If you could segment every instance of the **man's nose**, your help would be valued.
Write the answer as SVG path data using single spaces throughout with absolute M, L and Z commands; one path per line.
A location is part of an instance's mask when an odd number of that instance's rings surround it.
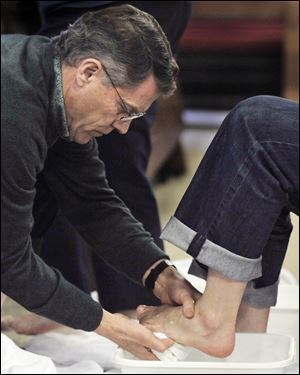
M 113 123 L 113 127 L 117 130 L 119 134 L 126 134 L 128 132 L 131 122 L 131 121 L 124 122 L 120 121 L 116 121 Z

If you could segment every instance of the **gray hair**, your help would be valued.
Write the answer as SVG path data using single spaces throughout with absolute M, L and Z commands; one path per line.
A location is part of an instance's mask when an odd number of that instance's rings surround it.
M 178 71 L 178 66 L 174 58 L 168 41 L 158 22 L 150 15 L 130 5 L 113 6 L 94 12 L 88 12 L 83 15 L 59 35 L 53 38 L 54 50 L 55 54 L 59 56 L 64 63 L 71 66 L 77 66 L 83 59 L 90 58 L 99 59 L 109 73 L 116 86 L 123 88 L 135 87 L 153 73 L 160 93 L 166 96 L 172 94 L 176 87 L 176 78 Z

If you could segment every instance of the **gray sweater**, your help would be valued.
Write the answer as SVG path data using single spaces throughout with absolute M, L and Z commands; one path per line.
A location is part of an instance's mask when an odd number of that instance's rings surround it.
M 102 307 L 83 292 L 65 280 L 57 270 L 48 266 L 33 250 L 31 236 L 35 217 L 37 221 L 57 206 L 98 254 L 114 268 L 138 283 L 149 266 L 160 258 L 169 258 L 155 244 L 152 238 L 134 218 L 124 204 L 109 187 L 106 180 L 104 166 L 98 157 L 97 142 L 91 141 L 84 146 L 66 140 L 68 133 L 62 97 L 61 76 L 54 69 L 54 59 L 50 39 L 38 36 L 10 35 L 1 37 L 1 102 L 2 106 L 1 119 L 1 173 L 2 204 L 1 211 L 1 290 L 29 310 L 77 329 L 94 330 L 100 323 L 102 316 Z M 37 180 L 42 182 L 46 193 L 39 195 Z

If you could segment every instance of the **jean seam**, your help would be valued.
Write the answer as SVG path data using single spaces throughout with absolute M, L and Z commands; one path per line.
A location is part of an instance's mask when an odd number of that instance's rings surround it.
M 250 156 L 256 154 L 260 150 L 266 152 L 263 146 L 265 144 L 276 144 L 280 145 L 289 146 L 293 148 L 299 149 L 299 146 L 287 142 L 271 141 L 255 141 L 248 150 L 247 155 L 244 160 L 237 172 L 234 178 L 234 183 L 238 177 L 238 176 L 244 177 L 236 187 L 232 193 L 232 197 L 228 196 L 233 186 L 233 184 L 230 185 L 227 190 L 223 199 L 220 203 L 216 213 L 207 231 L 206 237 L 208 238 L 210 233 L 212 229 L 216 229 L 219 225 L 218 220 L 220 220 L 220 212 L 225 206 L 227 204 L 233 200 L 236 193 L 239 187 L 248 175 L 250 171 L 249 164 L 247 165 Z M 240 172 L 244 169 L 246 165 L 247 171 L 244 172 L 242 176 Z
M 275 144 L 285 146 L 289 146 L 294 148 L 299 149 L 299 145 L 294 144 L 286 142 L 274 141 L 261 141 L 257 143 L 260 143 L 261 145 L 266 144 Z
M 208 228 L 206 236 L 208 239 L 210 233 L 213 228 L 216 229 L 219 225 L 218 221 L 219 221 L 221 216 L 220 213 L 229 202 L 232 202 L 241 184 L 245 179 L 248 175 L 250 171 L 249 164 L 249 158 L 253 153 L 252 149 L 253 150 L 255 150 L 254 156 L 259 149 L 261 148 L 257 147 L 261 143 L 256 141 L 256 142 L 251 145 L 248 150 L 247 156 L 245 157 L 243 162 L 237 172 L 233 180 L 233 182 L 228 188 L 226 192 L 224 197 L 220 203 L 218 207 L 215 215 L 211 223 Z M 239 176 L 243 178 L 242 179 L 235 188 L 231 196 L 229 196 L 230 190 L 233 189 L 233 184 L 235 183 Z M 242 170 L 245 169 L 245 170 L 242 174 L 241 172 Z

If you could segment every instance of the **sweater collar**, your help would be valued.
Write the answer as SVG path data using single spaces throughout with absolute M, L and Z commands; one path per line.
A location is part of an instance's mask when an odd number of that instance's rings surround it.
M 63 93 L 63 86 L 62 77 L 61 62 L 58 57 L 54 57 L 54 73 L 55 77 L 54 78 L 55 82 L 54 87 L 54 93 L 52 101 L 53 101 L 53 106 L 56 113 L 56 117 L 58 121 L 56 122 L 57 132 L 59 137 L 64 139 L 69 140 L 69 130 L 68 126 L 64 100 Z

